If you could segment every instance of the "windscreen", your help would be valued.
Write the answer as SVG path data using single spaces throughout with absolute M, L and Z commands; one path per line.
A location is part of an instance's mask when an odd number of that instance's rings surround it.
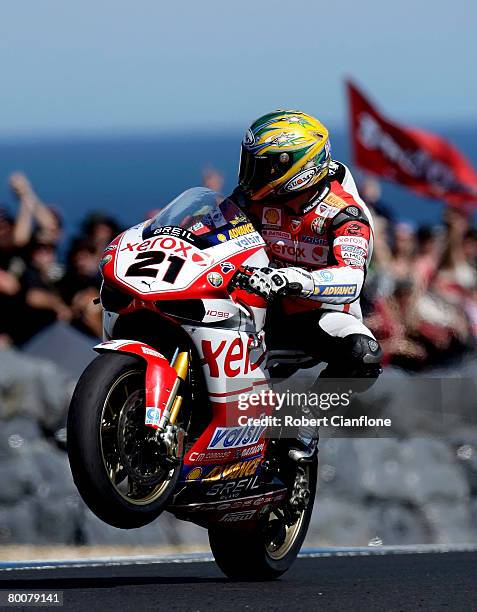
M 201 187 L 196 187 L 185 191 L 171 202 L 154 217 L 144 230 L 143 237 L 146 238 L 160 232 L 162 227 L 180 228 L 186 230 L 198 238 L 197 245 L 201 248 L 206 248 L 229 240 L 254 231 L 253 225 L 239 207 L 230 200 L 219 194 L 209 189 Z

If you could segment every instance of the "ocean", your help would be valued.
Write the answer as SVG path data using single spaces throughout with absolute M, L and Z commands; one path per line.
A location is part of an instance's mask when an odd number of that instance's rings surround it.
M 225 176 L 224 192 L 230 192 L 235 185 L 242 132 L 230 130 L 224 133 L 196 132 L 190 134 L 122 135 L 95 137 L 48 138 L 29 140 L 25 138 L 0 142 L 0 203 L 15 212 L 15 201 L 8 188 L 7 178 L 15 169 L 25 172 L 44 201 L 55 205 L 63 214 L 67 236 L 71 236 L 87 213 L 93 211 L 102 211 L 117 218 L 123 226 L 132 225 L 144 219 L 148 211 L 162 207 L 184 189 L 201 183 L 203 168 L 213 166 Z M 383 183 L 383 199 L 398 219 L 418 224 L 438 224 L 442 213 L 442 203 L 416 196 L 399 186 Z M 477 166 L 477 125 L 439 129 L 439 133 L 451 141 Z M 333 157 L 349 163 L 349 150 L 347 132 L 338 130 L 331 130 Z

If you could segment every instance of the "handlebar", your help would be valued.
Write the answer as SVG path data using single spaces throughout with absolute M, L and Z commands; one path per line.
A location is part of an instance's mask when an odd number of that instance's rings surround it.
M 250 285 L 249 280 L 256 268 L 248 266 L 241 266 L 235 273 L 230 281 L 229 285 L 233 288 L 239 288 L 253 294 L 261 295 L 255 288 Z M 290 283 L 280 292 L 279 297 L 296 296 L 300 296 L 303 289 L 301 283 L 293 282 L 295 283 Z

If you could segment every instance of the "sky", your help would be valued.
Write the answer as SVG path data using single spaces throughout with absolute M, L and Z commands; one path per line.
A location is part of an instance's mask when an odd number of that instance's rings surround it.
M 203 0 L 199 1 L 128 0 L 18 0 L 0 3 L 0 79 L 1 89 L 0 136 L 41 134 L 94 133 L 218 131 L 248 124 L 258 116 L 276 107 L 300 108 L 335 126 L 347 121 L 343 80 L 351 76 L 391 118 L 422 124 L 477 122 L 477 82 L 475 78 L 477 9 L 476 0 L 405 0 L 386 2 L 382 0 L 301 1 L 263 0 Z

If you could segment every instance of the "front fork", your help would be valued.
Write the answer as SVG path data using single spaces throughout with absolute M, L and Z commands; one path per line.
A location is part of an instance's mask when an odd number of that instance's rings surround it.
M 189 368 L 189 356 L 187 351 L 180 352 L 177 348 L 171 361 L 171 365 L 177 373 L 177 377 L 157 428 L 156 433 L 156 439 L 165 445 L 169 461 L 173 464 L 179 463 L 183 454 L 185 433 L 184 429 L 176 425 L 177 420 L 183 403 L 183 395 L 178 394 L 180 387 L 186 382 Z
M 156 440 L 165 446 L 167 458 L 172 462 L 179 462 L 183 452 L 185 430 L 176 425 L 183 401 L 183 397 L 180 390 L 187 380 L 189 367 L 189 352 L 176 350 L 170 363 L 160 352 L 142 342 L 126 339 L 115 339 L 102 342 L 93 348 L 98 352 L 121 352 L 139 357 L 146 362 L 145 389 L 146 408 L 145 413 L 145 425 L 155 430 Z

